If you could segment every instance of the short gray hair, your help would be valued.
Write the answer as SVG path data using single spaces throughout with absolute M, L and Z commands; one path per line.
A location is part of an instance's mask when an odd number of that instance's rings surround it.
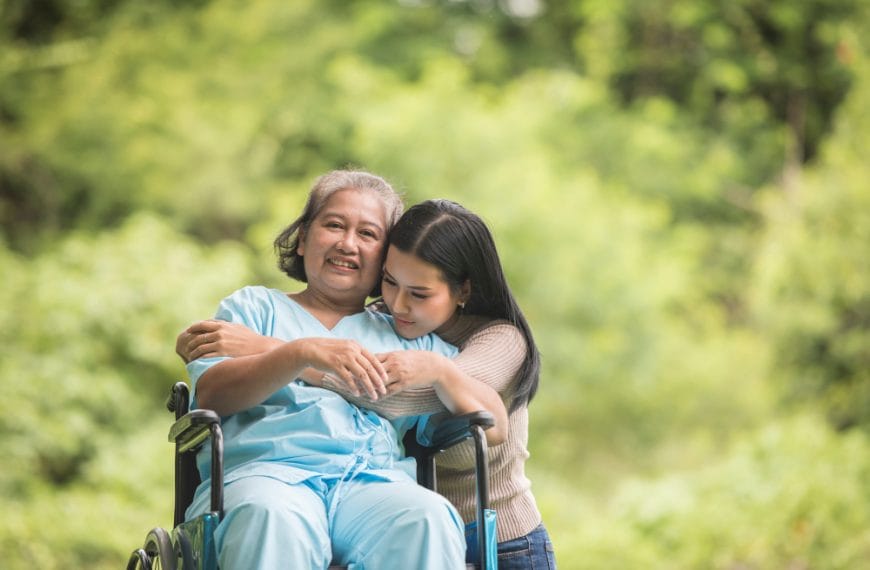
M 307 282 L 303 259 L 297 252 L 299 244 L 299 232 L 308 230 L 311 223 L 321 211 L 331 196 L 337 191 L 347 189 L 369 190 L 375 192 L 382 200 L 386 214 L 387 230 L 391 229 L 401 216 L 403 211 L 403 203 L 401 197 L 386 180 L 381 177 L 365 171 L 357 170 L 334 170 L 319 177 L 312 186 L 302 214 L 276 237 L 274 245 L 278 258 L 278 267 L 290 277 L 302 282 Z

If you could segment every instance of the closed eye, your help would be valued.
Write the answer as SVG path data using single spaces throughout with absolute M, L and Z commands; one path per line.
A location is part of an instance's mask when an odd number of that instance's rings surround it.
M 397 282 L 391 277 L 385 274 L 382 278 L 382 284 L 387 286 L 391 288 L 398 286 Z M 428 295 L 412 290 L 410 293 L 411 296 L 417 299 L 424 300 L 430 297 Z

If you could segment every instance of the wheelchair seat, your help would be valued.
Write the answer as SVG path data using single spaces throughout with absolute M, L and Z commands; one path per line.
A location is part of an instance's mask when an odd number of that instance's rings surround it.
M 217 555 L 213 535 L 223 516 L 223 439 L 220 418 L 214 411 L 202 409 L 189 411 L 190 393 L 186 383 L 178 382 L 172 387 L 166 406 L 176 417 L 169 433 L 169 441 L 175 444 L 174 526 L 171 532 L 159 526 L 150 530 L 142 547 L 133 550 L 128 560 L 126 570 L 218 570 Z M 473 438 L 475 446 L 477 513 L 476 542 L 480 565 L 468 564 L 466 569 L 495 568 L 495 534 L 490 531 L 495 513 L 488 508 L 488 480 L 487 445 L 484 430 L 495 424 L 490 412 L 480 411 L 458 416 L 443 414 L 431 418 L 425 429 L 426 446 L 418 443 L 413 428 L 405 436 L 404 442 L 407 455 L 416 457 L 418 483 L 437 492 L 435 458 L 439 453 L 469 438 Z M 196 453 L 208 441 L 211 447 L 210 511 L 190 521 L 185 521 L 185 513 L 201 480 L 196 464 Z M 345 566 L 331 565 L 328 570 L 346 570 Z

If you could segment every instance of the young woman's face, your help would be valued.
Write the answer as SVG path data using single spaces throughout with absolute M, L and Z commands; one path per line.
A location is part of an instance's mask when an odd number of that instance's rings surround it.
M 453 291 L 444 279 L 440 269 L 411 254 L 403 252 L 391 245 L 387 253 L 382 281 L 382 292 L 384 300 L 394 318 L 397 332 L 405 338 L 415 338 L 440 329 L 456 315 L 458 303 L 466 301 L 467 290 Z
M 376 284 L 379 278 L 386 238 L 386 217 L 384 205 L 380 197 L 374 192 L 351 189 L 335 191 L 301 237 L 297 252 L 303 256 L 308 288 L 342 302 L 363 303 Z

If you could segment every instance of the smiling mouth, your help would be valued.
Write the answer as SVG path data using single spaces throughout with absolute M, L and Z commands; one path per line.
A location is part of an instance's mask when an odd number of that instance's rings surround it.
M 339 267 L 357 270 L 359 268 L 357 264 L 350 261 L 332 258 L 326 260 L 331 264 Z

